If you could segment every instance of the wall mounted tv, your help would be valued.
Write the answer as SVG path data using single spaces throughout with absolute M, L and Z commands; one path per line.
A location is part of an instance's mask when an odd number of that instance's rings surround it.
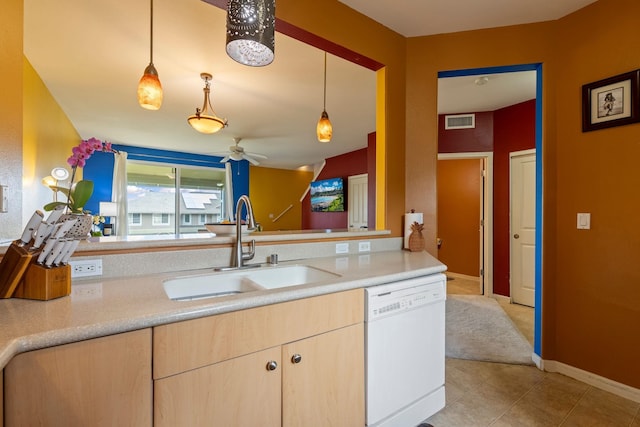
M 330 178 L 332 179 L 327 179 L 311 182 L 310 187 L 310 192 L 311 208 L 312 212 L 345 212 L 343 178 Z

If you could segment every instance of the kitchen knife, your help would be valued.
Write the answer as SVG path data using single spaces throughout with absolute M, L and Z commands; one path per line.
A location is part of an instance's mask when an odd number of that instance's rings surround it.
M 52 263 L 53 265 L 57 266 L 61 265 L 62 260 L 73 244 L 75 240 L 64 240 L 64 245 L 61 247 L 59 252 L 55 258 Z
M 38 249 L 44 241 L 50 234 L 54 228 L 54 224 L 49 224 L 46 222 L 41 222 L 34 234 L 34 240 L 32 245 L 30 249 L 33 250 Z
M 45 264 L 43 264 L 47 267 L 51 267 L 53 264 L 55 260 L 60 254 L 64 247 L 67 241 L 63 239 L 59 239 L 49 253 L 47 254 Z
M 66 252 L 61 261 L 60 260 L 60 264 L 65 265 L 67 265 L 70 259 L 70 258 L 75 251 L 80 242 L 80 239 L 73 239 L 71 245 L 67 248 L 65 245 Z
M 48 256 L 51 252 L 58 241 L 65 236 L 68 232 L 74 225 L 77 221 L 77 219 L 69 219 L 69 220 L 55 224 L 54 228 L 43 249 L 40 253 L 37 260 L 37 264 L 43 264 Z
M 42 221 L 43 217 L 43 213 L 37 209 L 28 222 L 24 230 L 20 239 L 21 243 L 18 245 L 23 246 L 29 244 L 32 239 L 34 232 Z
M 53 224 L 57 223 L 60 218 L 63 214 L 66 207 L 66 205 L 59 205 L 53 210 L 51 212 L 47 218 L 46 222 L 49 224 Z

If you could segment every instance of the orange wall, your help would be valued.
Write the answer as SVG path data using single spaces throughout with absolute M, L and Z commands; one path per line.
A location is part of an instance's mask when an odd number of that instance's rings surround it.
M 640 229 L 634 222 L 640 207 L 637 187 L 640 183 L 640 170 L 635 162 L 640 155 L 640 124 L 586 133 L 581 133 L 581 85 L 640 67 L 640 39 L 638 35 L 640 4 L 637 0 L 600 0 L 558 21 L 409 39 L 407 43 L 407 96 L 406 197 L 416 209 L 425 213 L 425 222 L 435 221 L 435 154 L 437 126 L 437 71 L 534 63 L 543 64 L 543 237 L 543 255 L 542 358 L 562 362 L 634 387 L 640 387 L 638 323 L 640 318 L 640 270 L 637 266 L 640 258 Z M 576 230 L 576 212 L 592 212 L 592 230 Z
M 264 231 L 287 230 L 302 230 L 301 221 L 302 214 L 300 199 L 313 178 L 313 172 L 258 167 L 250 166 L 249 193 L 251 197 L 255 218 L 261 224 Z M 285 210 L 289 205 L 293 206 L 275 222 L 272 221 Z

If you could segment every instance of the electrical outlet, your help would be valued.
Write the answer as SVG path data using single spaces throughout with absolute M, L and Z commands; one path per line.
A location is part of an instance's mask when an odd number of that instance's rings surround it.
M 80 260 L 70 261 L 71 269 L 71 277 L 74 278 L 81 277 L 98 276 L 102 275 L 102 259 L 94 259 L 92 260 Z
M 347 243 L 337 243 L 336 246 L 336 254 L 347 254 L 349 251 L 349 244 Z
M 367 242 L 359 242 L 359 252 L 368 252 L 372 249 L 371 248 L 370 242 L 366 241 Z

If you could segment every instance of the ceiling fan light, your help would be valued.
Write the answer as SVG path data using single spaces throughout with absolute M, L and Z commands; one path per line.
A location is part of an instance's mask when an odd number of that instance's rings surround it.
M 275 47 L 275 0 L 229 0 L 227 12 L 226 51 L 231 58 L 244 65 L 253 66 L 265 66 L 273 62 Z
M 227 126 L 227 120 L 217 117 L 210 103 L 210 82 L 212 75 L 208 73 L 201 73 L 201 77 L 205 82 L 205 87 L 203 88 L 204 96 L 204 100 L 202 109 L 196 107 L 196 114 L 189 116 L 187 120 L 190 126 L 200 133 L 211 134 L 215 133 Z M 208 114 L 210 109 L 212 114 Z
M 327 112 L 323 111 L 319 120 L 317 124 L 317 129 L 316 129 L 318 141 L 323 143 L 330 142 L 332 135 L 332 125 L 329 119 Z
M 144 73 L 139 82 L 137 93 L 139 105 L 142 107 L 149 110 L 158 110 L 161 106 L 163 98 L 163 93 L 162 88 L 157 71 L 151 62 L 145 69 Z

